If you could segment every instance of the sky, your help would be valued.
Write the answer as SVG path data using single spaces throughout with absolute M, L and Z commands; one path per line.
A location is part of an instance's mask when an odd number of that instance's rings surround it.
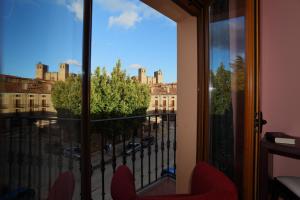
M 82 42 L 83 8 L 82 0 L 1 0 L 0 5 L 0 45 L 0 69 L 2 74 L 7 74 L 31 78 L 35 77 L 35 65 L 39 62 L 49 65 L 49 71 L 57 71 L 59 64 L 65 62 L 69 63 L 71 72 L 76 73 L 81 73 L 82 51 Z M 110 72 L 118 59 L 122 61 L 122 67 L 130 76 L 137 75 L 137 68 L 144 67 L 147 71 L 147 75 L 153 76 L 153 72 L 160 69 L 163 73 L 165 82 L 176 82 L 177 78 L 177 70 L 176 23 L 150 8 L 138 0 L 94 0 L 93 9 L 92 42 L 92 47 L 91 70 L 93 71 L 97 66 L 104 67 Z
M 57 71 L 59 64 L 64 62 L 69 63 L 71 72 L 76 73 L 81 73 L 82 52 L 83 0 L 0 0 L 0 67 L 1 73 L 31 78 L 35 77 L 35 65 L 40 62 L 48 65 L 50 71 Z M 153 76 L 153 71 L 162 70 L 165 82 L 177 82 L 177 46 L 176 23 L 152 9 L 138 0 L 94 0 L 93 9 L 92 42 L 91 70 L 94 71 L 97 66 L 104 67 L 110 72 L 119 58 L 123 68 L 129 76 L 137 75 L 137 69 L 141 67 L 146 68 L 148 76 Z M 210 23 L 210 66 L 212 70 L 216 70 L 222 61 L 226 68 L 230 70 L 230 65 L 238 55 L 244 57 L 245 42 L 244 23 L 244 16 L 232 19 Z

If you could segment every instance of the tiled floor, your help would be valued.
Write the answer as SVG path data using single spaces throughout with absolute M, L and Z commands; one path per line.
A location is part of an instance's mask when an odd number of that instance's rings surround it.
M 176 194 L 176 182 L 174 179 L 167 177 L 165 177 L 156 183 L 144 189 L 138 193 L 138 195 L 143 196 L 150 196 L 165 195 Z

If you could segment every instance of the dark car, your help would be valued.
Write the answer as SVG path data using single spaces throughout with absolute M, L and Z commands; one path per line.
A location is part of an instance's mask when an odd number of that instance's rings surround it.
M 142 141 L 142 147 L 145 148 L 149 146 L 154 144 L 154 142 L 155 138 L 152 136 L 147 136 L 143 138 Z
M 80 147 L 68 147 L 70 148 L 65 148 L 63 151 L 63 155 L 66 157 L 78 159 L 80 159 L 80 154 L 81 150 L 80 152 Z
M 132 152 L 136 152 L 141 150 L 141 146 L 143 146 L 139 143 L 135 142 L 136 143 L 129 142 L 126 147 L 126 154 L 128 154 L 128 155 L 132 153 Z
M 163 169 L 162 173 L 161 171 L 161 176 L 164 177 L 170 177 L 176 179 L 176 168 L 171 167 L 169 168 Z

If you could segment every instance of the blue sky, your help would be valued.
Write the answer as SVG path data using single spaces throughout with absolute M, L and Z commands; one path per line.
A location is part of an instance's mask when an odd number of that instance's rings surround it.
M 0 5 L 2 12 L 0 12 L 0 47 L 2 51 L 0 61 L 1 73 L 33 78 L 35 73 L 35 65 L 39 62 L 49 65 L 50 71 L 56 71 L 60 62 L 67 62 L 71 64 L 71 71 L 79 74 L 81 70 L 82 38 L 82 0 L 1 0 Z M 148 75 L 152 76 L 154 71 L 160 69 L 163 71 L 165 82 L 175 82 L 177 78 L 176 35 L 176 24 L 167 18 L 161 15 L 137 0 L 94 0 L 93 10 L 92 55 L 92 71 L 97 66 L 106 67 L 110 72 L 117 59 L 121 59 L 123 68 L 131 75 L 137 75 L 137 67 L 146 67 Z
M 0 60 L 0 67 L 1 73 L 33 78 L 35 74 L 35 65 L 39 62 L 49 65 L 50 71 L 57 71 L 59 63 L 65 62 L 70 63 L 71 72 L 81 73 L 82 49 L 82 0 L 0 0 L 0 7 Z M 137 75 L 137 68 L 145 66 L 148 75 L 152 76 L 154 71 L 162 69 L 165 82 L 177 82 L 177 64 L 176 23 L 158 13 L 138 0 L 94 0 L 93 11 L 92 56 L 92 71 L 98 66 L 107 68 L 110 72 L 118 58 L 121 59 L 123 68 L 130 76 Z M 244 17 L 233 18 L 233 19 L 210 23 L 211 34 L 210 65 L 214 71 L 222 61 L 229 70 L 229 63 L 233 61 L 237 55 L 244 56 Z M 235 39 L 229 37 L 233 34 Z

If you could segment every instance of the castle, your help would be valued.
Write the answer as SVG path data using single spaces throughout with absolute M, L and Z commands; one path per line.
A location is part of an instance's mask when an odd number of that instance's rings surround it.
M 160 70 L 154 72 L 154 76 L 153 77 L 149 76 L 146 75 L 146 69 L 144 68 L 139 68 L 138 71 L 138 76 L 136 77 L 137 76 L 131 77 L 141 83 L 145 84 L 149 84 L 150 85 L 163 83 L 163 78 L 162 71 Z
M 70 76 L 69 69 L 69 64 L 65 63 L 60 64 L 58 72 L 49 72 L 48 69 L 48 65 L 42 64 L 43 63 L 38 63 L 36 66 L 36 74 L 35 78 L 40 80 L 55 81 L 64 81 Z

